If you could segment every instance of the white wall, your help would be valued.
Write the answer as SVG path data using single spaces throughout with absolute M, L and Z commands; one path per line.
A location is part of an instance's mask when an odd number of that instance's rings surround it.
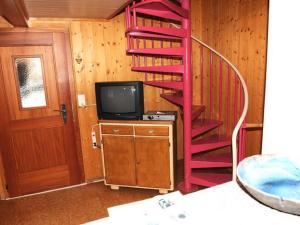
M 266 80 L 266 89 L 264 119 L 263 143 L 262 150 L 262 154 L 270 154 L 274 153 L 291 155 L 300 160 L 300 0 L 270 0 L 269 24 L 268 45 L 267 73 Z

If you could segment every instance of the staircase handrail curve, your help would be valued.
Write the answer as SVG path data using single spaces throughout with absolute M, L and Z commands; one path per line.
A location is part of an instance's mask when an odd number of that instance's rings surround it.
M 243 88 L 244 100 L 244 104 L 242 112 L 240 117 L 232 133 L 232 180 L 236 182 L 236 178 L 237 158 L 237 136 L 240 129 L 246 117 L 246 116 L 248 109 L 249 99 L 247 86 L 245 81 L 243 77 L 235 65 L 232 64 L 227 58 L 217 51 L 193 35 L 191 35 L 192 40 L 197 41 L 195 42 L 199 43 L 210 50 L 225 61 L 235 72 L 241 83 Z M 171 25 L 177 28 L 180 28 L 175 24 L 171 23 Z
M 242 84 L 244 97 L 244 104 L 242 112 L 240 117 L 232 133 L 232 180 L 236 182 L 237 157 L 237 136 L 240 129 L 246 117 L 246 116 L 248 109 L 249 99 L 248 95 L 248 91 L 246 83 L 243 77 L 235 65 L 234 65 L 225 57 L 220 53 L 199 39 L 192 35 L 191 36 L 192 40 L 193 40 L 199 43 L 210 50 L 218 56 L 224 61 L 232 68 Z

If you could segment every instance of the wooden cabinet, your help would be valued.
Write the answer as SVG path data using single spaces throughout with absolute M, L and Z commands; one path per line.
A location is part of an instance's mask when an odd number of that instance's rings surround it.
M 158 189 L 162 194 L 174 189 L 174 167 L 173 134 L 173 122 L 169 121 L 106 121 L 100 121 L 101 143 L 102 154 L 105 178 L 105 184 L 110 185 L 112 189 L 117 189 L 121 186 Z
M 125 185 L 136 185 L 135 163 L 134 140 L 134 138 L 129 136 L 119 136 L 115 135 L 113 136 L 103 136 L 103 146 L 105 146 L 104 157 L 105 155 L 105 175 L 107 183 Z

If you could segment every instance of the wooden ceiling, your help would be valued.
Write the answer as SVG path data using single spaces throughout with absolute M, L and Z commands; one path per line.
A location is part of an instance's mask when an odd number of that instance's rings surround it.
M 122 10 L 132 0 L 0 0 L 0 15 L 4 18 L 11 24 L 14 26 L 23 27 L 27 27 L 27 22 L 30 17 L 41 18 L 59 18 L 92 19 L 110 19 Z
M 118 9 L 128 2 L 128 0 L 24 0 L 24 1 L 29 17 L 35 17 L 58 18 L 78 18 L 101 19 L 107 19 L 111 17 Z

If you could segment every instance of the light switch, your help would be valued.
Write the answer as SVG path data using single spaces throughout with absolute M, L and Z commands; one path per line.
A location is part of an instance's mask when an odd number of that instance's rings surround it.
M 84 94 L 80 94 L 79 96 L 78 94 L 78 102 L 79 106 L 80 106 L 83 107 L 81 106 L 86 106 L 85 94 L 84 96 Z

